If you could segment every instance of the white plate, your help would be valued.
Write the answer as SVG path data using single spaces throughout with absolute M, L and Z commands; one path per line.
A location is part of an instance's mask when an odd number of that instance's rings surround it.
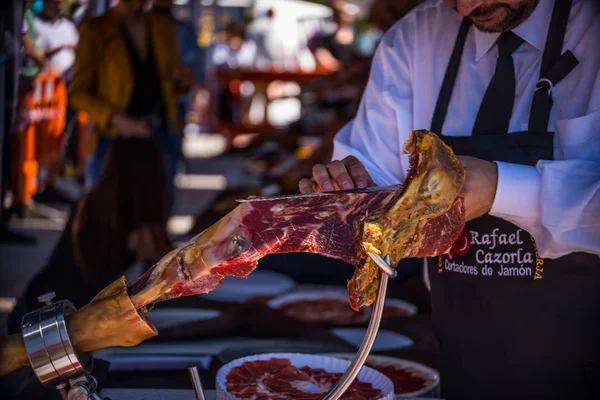
M 330 287 L 326 287 L 321 290 L 317 289 L 312 289 L 304 290 L 282 295 L 275 298 L 268 302 L 268 306 L 273 309 L 278 309 L 288 304 L 304 300 L 315 300 L 328 299 L 339 300 L 346 304 L 349 312 L 353 312 L 350 307 L 348 291 L 342 288 Z M 371 313 L 371 309 L 366 307 L 361 310 L 362 314 L 357 320 L 346 323 L 336 323 L 323 321 L 324 324 L 335 325 L 353 325 L 365 323 L 369 318 Z
M 289 359 L 292 365 L 298 367 L 307 366 L 311 368 L 319 368 L 331 373 L 343 373 L 347 370 L 351 363 L 349 361 L 329 356 L 294 353 L 271 353 L 251 356 L 241 358 L 228 363 L 219 369 L 216 376 L 217 398 L 221 400 L 241 400 L 227 392 L 227 376 L 232 369 L 250 361 L 265 360 L 269 360 L 272 358 Z M 393 392 L 394 388 L 391 380 L 381 373 L 369 367 L 364 367 L 358 373 L 357 378 L 362 382 L 371 383 L 372 387 L 381 390 L 382 396 L 378 399 L 385 400 L 392 400 L 396 398 Z
M 398 307 L 407 310 L 408 314 L 407 316 L 411 316 L 415 315 L 418 311 L 418 310 L 417 306 L 411 303 L 407 302 L 403 300 L 392 298 L 386 298 L 385 303 L 385 307 Z M 385 313 L 385 309 L 384 307 L 384 311 Z
M 269 307 L 275 309 L 292 302 L 303 299 L 315 299 L 328 298 L 341 299 L 348 302 L 349 307 L 349 296 L 347 290 L 338 287 L 330 286 L 318 286 L 316 285 L 312 286 L 302 285 L 295 292 L 283 294 L 267 302 Z
M 387 330 L 379 330 L 379 332 L 374 343 L 371 351 L 375 352 L 380 351 L 390 351 L 412 346 L 414 344 L 413 340 L 403 335 Z M 366 328 L 335 328 L 330 330 L 330 332 L 345 341 L 358 348 L 359 348 L 364 338 L 366 332 Z
M 238 303 L 242 303 L 256 296 L 274 296 L 291 291 L 295 286 L 295 282 L 290 278 L 282 274 L 270 271 L 262 271 L 256 270 L 250 274 L 247 278 L 241 278 L 229 277 L 225 278 L 222 285 L 210 293 L 199 296 L 212 300 L 218 301 Z
M 439 388 L 440 384 L 440 375 L 436 370 L 424 365 L 413 361 L 392 357 L 374 355 L 370 355 L 367 360 L 368 363 L 375 367 L 380 366 L 391 365 L 398 366 L 404 369 L 408 368 L 416 370 L 423 376 L 428 378 L 429 384 L 421 390 L 415 392 L 405 393 L 396 393 L 397 399 L 415 398 L 427 395 L 432 395 L 435 390 Z M 353 360 L 356 354 L 344 353 L 334 353 L 332 354 L 324 354 L 329 356 L 336 357 L 347 360 Z
M 220 311 L 215 310 L 188 308 L 157 308 L 159 309 L 154 309 L 147 314 L 148 317 L 159 331 L 166 328 L 185 324 L 197 321 L 214 319 L 221 315 Z

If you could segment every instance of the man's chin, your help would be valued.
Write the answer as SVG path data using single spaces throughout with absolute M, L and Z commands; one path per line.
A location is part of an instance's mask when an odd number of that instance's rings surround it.
M 531 1 L 522 1 L 517 8 L 512 9 L 508 7 L 503 7 L 499 8 L 494 12 L 490 14 L 490 18 L 488 19 L 469 16 L 473 24 L 479 30 L 483 32 L 490 33 L 506 32 L 514 29 L 529 18 L 539 3 L 539 0 L 533 0 Z
M 483 32 L 490 33 L 503 32 L 514 28 L 511 23 L 510 18 L 509 12 L 500 10 L 497 10 L 492 16 L 492 17 L 488 19 L 480 18 L 482 19 L 475 18 L 471 18 L 473 25 L 479 30 Z
M 487 33 L 495 33 L 504 32 L 505 30 L 503 27 L 503 25 L 497 22 L 492 21 L 488 21 L 482 22 L 472 21 L 474 26 L 480 31 Z

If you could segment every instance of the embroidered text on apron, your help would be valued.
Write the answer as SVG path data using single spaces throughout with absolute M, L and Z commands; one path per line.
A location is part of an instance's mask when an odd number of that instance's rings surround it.
M 442 350 L 442 396 L 448 400 L 492 399 L 597 399 L 600 385 L 600 257 L 591 254 L 576 253 L 554 260 L 540 258 L 533 239 L 527 232 L 505 220 L 487 215 L 466 224 L 472 245 L 467 254 L 428 259 L 428 271 L 431 284 L 432 322 Z M 553 133 L 546 132 L 552 103 L 552 88 L 578 64 L 570 51 L 561 54 L 564 35 L 572 1 L 556 0 L 543 58 L 540 79 L 534 96 L 528 131 L 499 135 L 486 135 L 466 137 L 441 137 L 459 155 L 467 155 L 491 161 L 499 161 L 533 166 L 540 160 L 554 160 Z M 470 23 L 464 18 L 446 73 L 432 120 L 432 131 L 441 134 L 444 121 L 450 101 Z

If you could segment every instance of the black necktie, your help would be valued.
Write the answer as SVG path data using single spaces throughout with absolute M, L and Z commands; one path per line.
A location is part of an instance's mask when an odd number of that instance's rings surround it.
M 506 32 L 501 34 L 496 43 L 498 45 L 499 55 L 494 75 L 487 89 L 482 102 L 473 128 L 472 135 L 493 134 L 504 134 L 508 132 L 515 94 L 515 78 L 514 65 L 512 54 L 523 42 L 521 38 L 512 32 Z

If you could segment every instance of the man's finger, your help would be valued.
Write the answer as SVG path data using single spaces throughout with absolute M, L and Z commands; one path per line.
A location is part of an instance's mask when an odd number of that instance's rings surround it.
M 337 183 L 340 189 L 347 190 L 354 189 L 355 185 L 352 178 L 348 172 L 343 162 L 339 161 L 332 161 L 327 167 L 330 175 Z
M 310 179 L 305 178 L 301 180 L 300 179 L 299 186 L 300 193 L 305 194 L 312 193 L 314 192 L 312 183 Z
M 354 182 L 357 188 L 363 189 L 369 186 L 375 186 L 371 178 L 363 164 L 355 157 L 351 156 L 347 156 L 343 161 L 349 174 Z
M 316 182 L 319 188 L 320 188 L 324 191 L 333 191 L 335 190 L 330 176 L 327 167 L 321 164 L 317 164 L 313 166 L 313 178 Z

